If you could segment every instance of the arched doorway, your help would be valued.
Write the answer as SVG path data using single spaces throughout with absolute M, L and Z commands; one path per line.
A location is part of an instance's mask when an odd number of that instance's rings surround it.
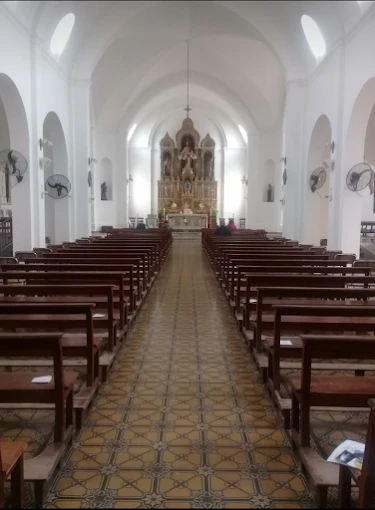
M 375 129 L 375 120 L 372 116 L 375 103 L 375 77 L 368 80 L 362 88 L 354 104 L 347 131 L 341 178 L 343 183 L 342 189 L 337 191 L 342 193 L 341 200 L 341 249 L 347 253 L 355 253 L 358 258 L 360 251 L 360 233 L 363 210 L 366 209 L 365 203 L 373 200 L 369 196 L 369 188 L 359 192 L 354 192 L 349 190 L 346 185 L 346 176 L 350 169 L 356 164 L 364 161 L 364 159 L 373 159 L 373 150 Z
M 65 138 L 62 126 L 60 120 L 55 112 L 49 112 L 46 117 L 43 124 L 43 153 L 44 157 L 49 159 L 50 163 L 45 165 L 44 170 L 44 182 L 52 175 L 61 174 L 68 178 L 68 158 Z M 64 241 L 69 241 L 70 237 L 69 232 L 69 197 L 55 199 L 45 193 L 45 235 L 47 240 L 54 244 L 59 244 Z
M 29 135 L 28 123 L 25 108 L 20 94 L 14 82 L 6 75 L 0 72 L 0 150 L 8 149 L 10 148 L 19 152 L 25 157 L 28 163 L 28 169 L 23 178 L 22 182 L 14 186 L 11 190 L 11 207 L 1 207 L 3 214 L 12 215 L 13 231 L 13 251 L 30 250 L 33 246 L 34 231 L 33 216 L 31 207 L 30 178 Z
M 306 183 L 307 189 L 305 209 L 304 237 L 303 241 L 310 244 L 319 245 L 321 239 L 327 239 L 328 235 L 328 224 L 330 185 L 330 178 L 331 168 L 330 164 L 331 146 L 331 138 L 332 134 L 330 122 L 327 116 L 323 114 L 317 120 L 314 126 L 311 136 L 308 153 Z M 310 185 L 310 177 L 314 169 L 323 179 L 325 175 L 325 182 L 322 187 L 313 191 Z

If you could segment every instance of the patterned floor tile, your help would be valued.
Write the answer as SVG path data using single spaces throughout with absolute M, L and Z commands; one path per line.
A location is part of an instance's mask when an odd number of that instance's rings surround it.
M 248 354 L 224 296 L 201 250 L 200 241 L 174 241 L 173 250 L 144 304 L 120 353 L 107 382 L 101 389 L 81 432 L 75 439 L 56 477 L 51 482 L 46 499 L 46 508 L 311 508 L 315 505 L 285 434 L 277 420 L 272 404 Z M 5 439 L 25 439 L 28 443 L 27 456 L 34 456 L 50 440 L 54 413 L 42 411 L 0 412 L 0 431 Z M 327 453 L 344 437 L 366 422 L 366 417 L 357 413 L 313 413 L 313 431 L 323 451 Z

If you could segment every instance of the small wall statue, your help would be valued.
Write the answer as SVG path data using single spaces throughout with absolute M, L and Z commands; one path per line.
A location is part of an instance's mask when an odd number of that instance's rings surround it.
M 106 201 L 108 200 L 107 195 L 107 186 L 105 180 L 101 185 L 101 200 L 105 200 Z
M 273 191 L 272 186 L 270 183 L 267 187 L 267 202 L 273 202 L 273 198 L 272 195 Z

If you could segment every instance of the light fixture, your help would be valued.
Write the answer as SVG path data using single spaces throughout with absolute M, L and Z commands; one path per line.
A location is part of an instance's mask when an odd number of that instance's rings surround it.
M 282 158 L 281 157 L 280 162 L 283 162 L 285 167 L 287 163 L 287 159 L 286 156 Z
M 245 176 L 243 176 L 241 182 L 241 183 L 246 185 L 246 186 L 248 185 L 248 181 Z
M 53 147 L 53 143 L 47 139 L 45 137 L 44 139 L 40 138 L 39 141 L 39 146 L 41 151 L 45 146 Z
M 93 158 L 89 157 L 88 160 L 88 166 L 90 167 L 92 163 L 97 163 L 97 159 L 95 158 Z
M 131 174 L 130 174 L 128 179 L 126 181 L 128 185 L 131 181 L 132 183 L 134 179 L 132 178 Z
M 183 109 L 187 112 L 187 118 L 189 118 L 189 113 L 192 109 L 190 108 L 189 101 L 189 78 L 190 70 L 189 66 L 190 62 L 190 45 L 189 47 L 190 42 L 188 39 L 187 42 L 187 83 L 186 108 Z

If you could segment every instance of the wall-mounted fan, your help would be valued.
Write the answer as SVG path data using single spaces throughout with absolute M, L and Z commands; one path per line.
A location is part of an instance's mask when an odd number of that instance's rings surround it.
M 71 184 L 69 180 L 66 176 L 60 174 L 56 174 L 51 176 L 46 180 L 45 185 L 45 193 L 49 195 L 51 198 L 58 199 L 64 198 L 68 196 L 71 190 Z
M 362 191 L 373 181 L 374 177 L 374 172 L 371 166 L 365 161 L 353 166 L 349 171 L 346 178 L 346 184 L 349 190 L 356 192 Z
M 318 189 L 322 188 L 324 184 L 326 181 L 327 173 L 324 167 L 317 167 L 311 174 L 309 180 L 309 184 L 310 188 L 313 193 Z
M 28 168 L 28 163 L 26 159 L 20 152 L 11 149 L 7 149 L 0 152 L 0 170 L 4 172 L 9 178 L 10 186 L 12 188 L 17 184 L 22 182 L 24 174 L 25 174 Z

